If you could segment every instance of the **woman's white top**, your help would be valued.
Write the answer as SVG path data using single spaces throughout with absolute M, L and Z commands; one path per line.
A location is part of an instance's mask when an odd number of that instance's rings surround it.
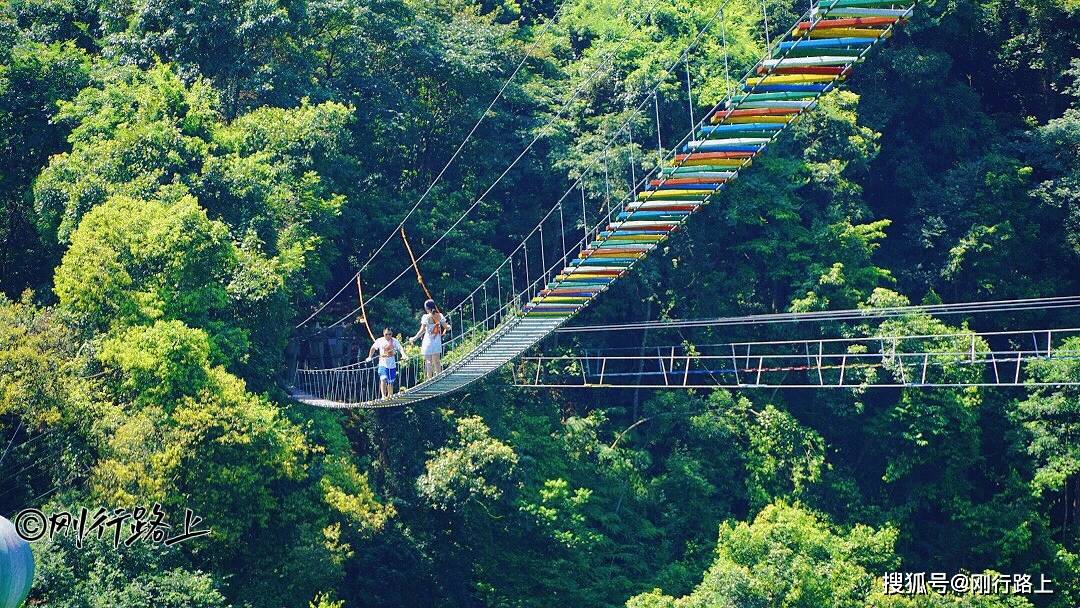
M 440 354 L 442 353 L 442 337 L 441 333 L 436 333 L 436 324 L 431 313 L 425 313 L 421 320 L 421 326 L 423 329 L 423 335 L 421 349 L 421 354 L 425 356 Z M 451 326 L 446 321 L 444 316 L 440 315 L 440 326 L 441 324 L 443 333 Z

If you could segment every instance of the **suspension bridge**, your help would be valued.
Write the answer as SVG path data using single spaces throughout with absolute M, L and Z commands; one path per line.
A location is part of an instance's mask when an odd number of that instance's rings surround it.
M 1029 372 L 1034 363 L 1080 359 L 1080 342 L 1065 342 L 1070 338 L 1080 338 L 1080 328 L 1057 329 L 1019 330 L 978 333 L 972 332 L 913 335 L 896 334 L 861 337 L 659 346 L 641 349 L 608 349 L 569 355 L 524 357 L 515 370 L 515 385 L 536 388 L 740 388 L 904 388 L 1054 386 L 1076 386 L 1079 382 L 1059 380 L 1047 381 Z
M 616 201 L 608 188 L 601 206 L 591 214 L 586 200 L 585 177 L 603 170 L 595 162 L 581 169 L 580 175 L 505 260 L 457 305 L 444 313 L 453 325 L 453 337 L 446 341 L 446 370 L 426 377 L 418 356 L 399 363 L 399 393 L 381 399 L 376 366 L 360 360 L 342 365 L 313 367 L 309 356 L 297 355 L 289 368 L 288 389 L 293 398 L 314 406 L 337 408 L 375 408 L 407 405 L 456 392 L 514 360 L 577 315 L 707 205 L 789 127 L 814 108 L 822 96 L 844 84 L 858 64 L 911 16 L 915 4 L 888 0 L 825 0 L 814 5 L 780 36 L 771 36 L 765 11 L 765 53 L 741 79 L 728 76 L 729 94 L 702 116 L 696 119 L 689 70 L 690 54 L 718 23 L 725 50 L 724 1 L 672 65 L 657 75 L 656 84 L 632 110 L 638 115 L 651 109 L 655 113 L 658 163 L 647 171 L 643 159 L 630 159 L 630 188 Z M 713 369 L 719 359 L 679 354 L 684 386 L 704 375 L 733 379 L 734 386 L 742 386 L 747 373 L 771 378 L 773 367 L 790 368 L 780 353 L 767 357 L 756 352 L 757 364 L 750 355 L 733 358 L 726 369 Z M 658 89 L 684 66 L 691 128 L 677 144 L 665 148 L 661 139 Z M 819 374 L 818 388 L 837 370 L 851 382 L 854 367 L 867 362 L 826 351 L 823 341 L 805 369 Z M 395 281 L 417 266 L 494 188 L 494 183 L 429 248 L 417 256 Z M 581 369 L 622 365 L 615 355 L 579 356 L 573 364 Z M 604 152 L 625 140 L 634 145 L 630 118 L 611 135 Z M 674 354 L 653 375 L 669 385 L 676 366 Z M 318 332 L 334 329 L 364 310 L 362 295 L 359 307 Z M 1040 353 L 990 353 L 989 357 L 1014 357 L 1018 371 L 1024 358 Z M 501 175 L 505 176 L 541 136 L 541 132 Z M 575 89 L 559 111 L 567 109 L 581 91 Z M 924 354 L 924 377 L 931 369 L 929 351 Z M 327 301 L 300 325 L 309 322 L 327 306 Z M 546 359 L 527 360 L 541 371 Z M 537 373 L 529 386 L 545 386 Z M 354 277 L 358 288 L 366 263 Z M 352 279 L 330 299 L 339 297 L 352 283 Z M 900 370 L 906 369 L 906 353 L 900 357 Z M 643 357 L 628 364 L 647 365 Z M 845 386 L 843 378 L 827 385 Z M 580 218 L 575 197 L 580 190 Z

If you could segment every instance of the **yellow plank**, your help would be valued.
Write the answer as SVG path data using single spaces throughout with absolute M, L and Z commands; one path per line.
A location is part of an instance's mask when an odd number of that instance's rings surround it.
M 659 242 L 665 239 L 667 235 L 613 235 L 606 237 L 606 241 L 638 241 Z
M 592 259 L 615 258 L 640 258 L 645 257 L 646 252 L 633 252 L 613 251 L 601 249 L 591 249 L 591 253 L 579 252 L 579 259 Z
M 830 82 L 836 77 L 832 75 L 800 74 L 782 74 L 757 77 L 747 78 L 746 83 L 751 86 L 758 85 L 793 84 L 801 84 L 824 83 Z

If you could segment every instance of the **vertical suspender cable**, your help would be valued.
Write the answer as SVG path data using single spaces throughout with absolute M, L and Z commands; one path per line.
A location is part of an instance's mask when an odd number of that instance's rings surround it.
M 720 16 L 720 20 L 722 39 L 722 43 L 724 51 L 724 59 L 725 81 L 724 85 L 728 100 L 732 100 L 734 95 L 733 84 L 731 81 L 729 65 L 729 49 L 726 37 L 726 26 L 723 13 L 721 9 Z
M 523 250 L 524 258 L 525 282 L 522 293 L 525 294 L 525 299 L 528 300 L 529 296 L 529 289 L 531 282 L 531 275 L 528 262 L 528 255 L 527 240 L 525 241 Z
M 766 43 L 766 49 L 772 46 L 771 45 L 770 35 L 768 21 L 767 11 L 766 0 L 762 0 L 762 4 L 764 19 L 764 24 Z
M 543 225 L 541 222 L 539 231 L 540 241 L 541 263 L 541 276 L 546 277 L 547 268 L 546 263 L 546 249 L 543 229 Z
M 564 215 L 563 204 L 560 200 L 559 204 L 560 226 L 560 232 L 562 245 L 563 259 L 565 259 L 567 255 L 566 238 L 565 222 Z
M 358 292 L 359 305 L 364 325 L 373 343 L 376 339 L 374 334 L 370 325 L 370 320 L 366 313 L 362 289 L 360 273 L 357 273 L 356 278 L 356 284 Z
M 689 54 L 685 58 L 685 63 L 687 82 L 688 102 L 691 130 L 693 130 L 696 124 L 694 117 L 691 84 L 691 76 L 689 66 Z
M 605 188 L 605 209 L 610 215 L 611 209 L 610 179 L 608 160 L 608 148 L 605 148 L 604 155 Z
M 588 224 L 586 214 L 586 201 L 584 183 L 582 183 L 581 188 L 581 201 L 582 205 L 583 227 L 583 242 L 586 247 L 588 244 Z
M 434 299 L 425 283 L 420 271 L 416 257 L 414 255 L 405 233 L 404 227 L 401 227 L 400 233 L 413 266 L 418 282 L 428 299 L 434 301 Z M 436 311 L 441 313 L 436 303 Z
M 661 130 L 658 99 L 659 95 L 658 93 L 654 93 L 653 98 L 656 123 L 657 145 L 658 154 L 662 157 L 663 153 Z

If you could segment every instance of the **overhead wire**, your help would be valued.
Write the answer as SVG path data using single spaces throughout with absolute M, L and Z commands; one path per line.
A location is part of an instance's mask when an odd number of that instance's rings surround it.
M 0 493 L 0 497 L 6 496 L 17 489 L 19 485 L 18 478 L 25 473 L 34 469 L 40 468 L 41 462 L 45 457 L 54 458 L 60 455 L 66 448 L 62 445 L 58 445 L 46 449 L 44 454 L 36 458 L 12 473 L 0 478 L 0 487 L 4 487 Z M 10 485 L 9 482 L 15 482 Z

